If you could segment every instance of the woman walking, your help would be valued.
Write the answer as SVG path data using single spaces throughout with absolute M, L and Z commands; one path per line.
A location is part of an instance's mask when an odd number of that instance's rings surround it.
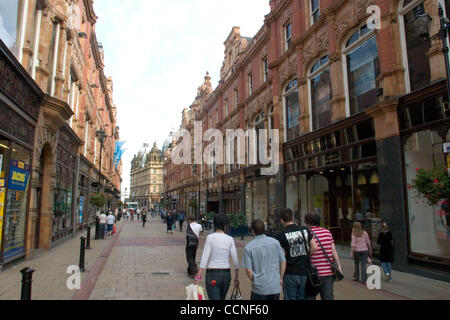
M 206 268 L 206 288 L 209 300 L 225 300 L 231 283 L 231 270 L 229 260 L 230 254 L 232 258 L 235 270 L 235 276 L 234 285 L 239 288 L 239 264 L 237 252 L 234 240 L 233 238 L 225 234 L 224 230 L 229 221 L 225 214 L 219 214 L 214 219 L 215 232 L 207 237 L 200 265 L 200 269 L 195 277 L 195 284 L 199 284 L 200 280 L 202 280 L 202 273 Z
M 343 273 L 338 253 L 336 249 L 333 237 L 330 231 L 320 227 L 321 217 L 315 213 L 310 213 L 305 215 L 305 221 L 306 225 L 310 230 L 319 248 L 315 253 L 311 255 L 311 262 L 317 269 L 321 280 L 320 295 L 322 300 L 334 300 L 334 274 L 332 268 L 331 263 L 335 261 L 340 272 Z M 317 296 L 311 297 L 307 300 L 316 300 Z
M 145 229 L 145 225 L 147 220 L 147 213 L 145 208 L 142 213 L 142 218 L 143 226 Z
M 381 264 L 385 274 L 386 280 L 388 282 L 392 280 L 392 274 L 391 265 L 394 261 L 393 244 L 393 239 L 392 234 L 387 223 L 383 221 L 382 226 L 382 230 L 378 237 L 377 244 L 380 245 L 380 258 Z
M 361 273 L 362 277 L 361 279 L 364 284 L 367 282 L 367 264 L 368 258 L 372 256 L 372 250 L 370 241 L 368 233 L 362 229 L 362 226 L 360 222 L 356 222 L 353 227 L 352 236 L 351 251 L 351 255 L 354 260 L 355 269 L 353 281 L 359 281 L 360 277 L 360 264 L 361 266 Z

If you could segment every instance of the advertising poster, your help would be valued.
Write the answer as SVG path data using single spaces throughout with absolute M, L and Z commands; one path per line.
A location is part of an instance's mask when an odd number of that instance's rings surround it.
M 10 172 L 9 177 L 9 184 L 8 186 L 10 190 L 22 191 L 26 191 L 28 184 L 29 177 L 30 173 L 30 169 L 28 165 L 21 161 L 11 160 Z
M 79 217 L 79 221 L 78 219 L 79 224 L 82 224 L 83 223 L 83 219 L 84 203 L 84 196 L 80 196 L 79 210 L 78 215 Z
M 436 215 L 435 219 L 436 223 L 436 233 L 437 239 L 442 240 L 450 240 L 450 217 L 447 201 L 443 201 L 440 206 L 435 209 Z
M 6 190 L 5 185 L 5 181 L 4 179 L 0 179 L 0 247 L 1 249 L 2 241 L 2 229 L 4 216 L 5 198 Z

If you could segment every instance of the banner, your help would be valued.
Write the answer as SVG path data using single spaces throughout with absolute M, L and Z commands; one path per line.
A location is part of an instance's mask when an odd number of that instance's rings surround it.
M 79 224 L 82 224 L 83 223 L 83 219 L 84 203 L 84 196 L 80 196 L 79 213 Z
M 117 167 L 120 162 L 121 159 L 124 152 L 123 147 L 126 142 L 118 141 L 115 144 L 115 148 L 113 166 L 114 164 L 116 171 L 117 169 Z
M 9 179 L 8 188 L 11 190 L 22 191 L 26 191 L 30 174 L 30 167 L 21 161 L 11 160 Z

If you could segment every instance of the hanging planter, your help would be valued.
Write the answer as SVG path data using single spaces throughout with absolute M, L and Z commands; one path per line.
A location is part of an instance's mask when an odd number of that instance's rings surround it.
M 442 200 L 450 200 L 450 181 L 447 169 L 443 166 L 436 166 L 430 169 L 422 169 L 416 168 L 417 176 L 408 187 L 410 189 L 414 189 L 417 193 L 418 197 L 422 199 L 427 205 L 431 206 L 435 206 L 439 205 Z

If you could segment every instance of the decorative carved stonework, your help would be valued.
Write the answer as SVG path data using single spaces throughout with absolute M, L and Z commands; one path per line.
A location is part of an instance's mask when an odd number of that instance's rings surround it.
M 1 57 L 0 64 L 0 90 L 13 101 L 24 110 L 35 120 L 37 120 L 39 114 L 40 106 L 40 102 L 38 94 L 31 89 L 27 84 L 13 68 Z
M 0 129 L 16 138 L 25 142 L 31 146 L 34 140 L 34 126 L 25 120 L 18 114 L 2 101 L 0 99 Z
M 73 114 L 73 112 L 67 103 L 48 95 L 45 96 L 43 101 L 42 108 L 46 124 L 49 128 L 55 134 L 60 128 L 64 126 L 66 122 Z

